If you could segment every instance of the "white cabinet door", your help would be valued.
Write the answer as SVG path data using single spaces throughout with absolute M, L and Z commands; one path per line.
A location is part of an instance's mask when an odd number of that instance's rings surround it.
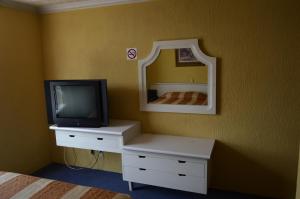
M 205 179 L 197 176 L 191 176 L 184 174 L 178 174 L 148 169 L 136 167 L 124 166 L 123 169 L 123 179 L 132 182 L 136 182 L 141 183 L 158 186 L 186 191 L 188 191 L 205 194 L 207 189 Z
M 79 132 L 61 131 L 56 130 L 56 143 L 58 146 L 62 146 L 79 148 L 93 150 L 98 150 L 116 152 L 120 152 L 121 150 L 121 137 L 119 136 L 101 134 L 81 133 Z
M 202 177 L 206 178 L 206 161 L 191 161 L 190 159 L 178 156 L 170 156 L 168 157 L 156 155 L 151 154 L 142 152 L 131 153 L 129 154 L 125 152 L 124 152 L 122 156 L 122 164 L 125 166 L 129 166 L 146 168 L 156 170 L 168 172 L 179 173 L 181 173 L 189 175 Z

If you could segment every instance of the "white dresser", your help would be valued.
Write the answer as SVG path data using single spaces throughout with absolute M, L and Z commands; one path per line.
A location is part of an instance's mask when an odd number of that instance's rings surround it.
M 186 137 L 155 134 L 141 134 L 140 122 L 124 120 L 111 120 L 110 127 L 92 128 L 66 127 L 49 126 L 55 133 L 57 146 L 72 147 L 93 150 L 120 153 L 122 154 L 122 166 L 123 180 L 129 181 L 129 189 L 132 190 L 132 182 L 147 184 L 169 188 L 205 194 L 207 193 L 207 189 L 209 162 L 215 141 L 212 139 L 203 139 Z
M 56 142 L 58 146 L 72 147 L 77 148 L 93 150 L 110 152 L 121 153 L 123 145 L 133 138 L 140 134 L 140 122 L 136 121 L 120 120 L 110 120 L 110 126 L 106 127 L 95 128 L 75 127 L 58 127 L 54 125 L 49 128 L 55 130 Z
M 204 139 L 185 137 L 173 136 L 154 134 L 142 134 L 130 140 L 126 145 L 123 146 L 122 160 L 123 174 L 123 180 L 129 181 L 129 189 L 132 190 L 132 182 L 140 183 L 164 187 L 193 192 L 205 194 L 207 193 L 208 176 L 208 162 L 211 156 L 215 140 L 211 139 Z

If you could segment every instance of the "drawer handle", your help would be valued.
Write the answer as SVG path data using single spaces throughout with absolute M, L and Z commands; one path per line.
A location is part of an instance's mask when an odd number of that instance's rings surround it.
M 70 135 L 68 136 L 74 138 L 76 136 L 74 135 Z
M 178 160 L 178 163 L 186 163 L 186 161 Z
M 180 176 L 186 176 L 186 174 L 177 174 Z
M 147 169 L 143 168 L 139 168 L 140 171 L 145 171 Z
M 141 158 L 146 158 L 146 156 L 139 155 L 138 157 Z
M 103 138 L 97 138 L 97 140 L 103 140 Z

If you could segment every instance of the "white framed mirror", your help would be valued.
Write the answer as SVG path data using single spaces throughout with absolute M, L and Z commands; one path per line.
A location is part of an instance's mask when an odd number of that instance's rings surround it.
M 200 49 L 198 43 L 198 39 L 189 39 L 187 40 L 154 41 L 152 50 L 149 55 L 144 59 L 138 61 L 139 73 L 139 91 L 140 111 L 165 112 L 190 113 L 201 114 L 216 114 L 216 58 L 205 55 Z

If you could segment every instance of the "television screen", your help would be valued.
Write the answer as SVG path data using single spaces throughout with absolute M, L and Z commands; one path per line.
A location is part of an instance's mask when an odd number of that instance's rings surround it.
M 57 118 L 97 118 L 97 113 L 96 94 L 95 87 L 91 86 L 71 86 L 66 85 L 62 86 L 55 86 L 56 113 Z
M 48 124 L 55 124 L 61 127 L 95 127 L 108 126 L 109 124 L 108 106 L 107 89 L 107 82 L 104 78 L 99 80 L 45 80 L 45 89 L 47 109 L 48 119 Z

